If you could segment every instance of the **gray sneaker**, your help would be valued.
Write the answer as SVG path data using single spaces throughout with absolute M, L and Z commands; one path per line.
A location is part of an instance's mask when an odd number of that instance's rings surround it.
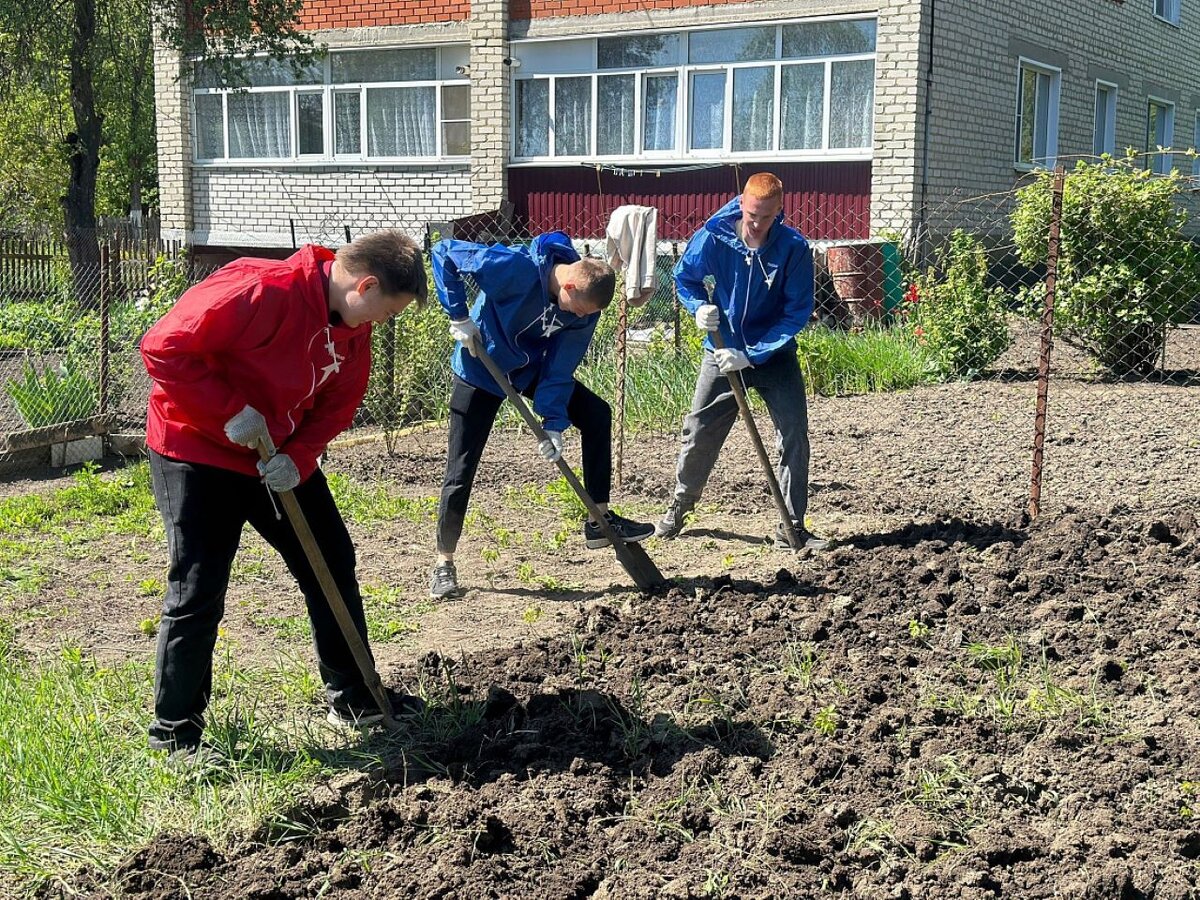
M 434 599 L 446 599 L 461 596 L 463 592 L 458 583 L 457 578 L 456 568 L 453 562 L 436 564 L 432 572 L 429 592 L 429 596 Z
M 684 527 L 686 518 L 694 508 L 694 503 L 681 497 L 676 497 L 655 527 L 655 536 L 662 538 L 669 539 L 676 537 Z
M 828 540 L 818 537 L 810 532 L 802 524 L 792 523 L 799 542 L 798 549 L 817 551 L 826 549 L 829 544 Z M 774 543 L 775 549 L 791 550 L 782 523 L 776 526 Z

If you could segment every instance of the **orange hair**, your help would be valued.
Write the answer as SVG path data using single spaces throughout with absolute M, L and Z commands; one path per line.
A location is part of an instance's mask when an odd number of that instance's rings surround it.
M 757 199 L 782 199 L 783 185 L 779 178 L 770 173 L 762 172 L 750 176 L 745 183 L 744 194 Z

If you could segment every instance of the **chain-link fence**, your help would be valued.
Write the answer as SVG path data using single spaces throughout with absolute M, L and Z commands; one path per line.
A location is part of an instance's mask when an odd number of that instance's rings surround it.
M 1188 440 L 1173 432 L 1200 415 L 1200 255 L 1196 239 L 1196 187 L 1188 177 L 1153 175 L 1136 162 L 1108 162 L 1055 172 L 1032 173 L 1008 193 L 957 198 L 926 209 L 881 198 L 841 219 L 809 212 L 788 219 L 813 236 L 816 308 L 797 345 L 808 388 L 817 399 L 972 384 L 968 401 L 995 408 L 966 434 L 954 412 L 924 420 L 911 444 L 970 456 L 991 440 L 1007 447 L 1002 480 L 1012 506 L 1038 508 L 1042 472 L 1056 465 L 1126 468 L 1151 464 L 1158 473 L 1176 467 Z M 172 246 L 98 246 L 95 261 L 42 245 L 11 241 L 0 246 L 0 463 L 10 475 L 49 463 L 71 463 L 74 442 L 103 435 L 119 450 L 130 445 L 116 436 L 141 432 L 148 386 L 136 350 L 140 336 L 205 269 Z M 643 305 L 618 300 L 604 313 L 578 377 L 614 405 L 617 479 L 626 439 L 633 434 L 673 438 L 690 403 L 703 337 L 679 301 L 673 272 L 692 232 L 715 210 L 695 209 L 658 214 L 652 294 Z M 376 329 L 371 386 L 347 441 L 378 440 L 388 453 L 406 433 L 445 421 L 450 390 L 449 358 L 453 347 L 443 310 L 434 301 Z M 449 222 L 390 222 L 431 244 L 444 237 L 483 243 L 528 241 L 547 224 L 506 209 Z M 552 224 L 570 235 L 581 255 L 606 257 L 608 209 L 573 213 L 567 208 Z M 332 245 L 354 236 L 341 222 L 324 238 Z M 1145 490 L 1167 492 L 1176 481 L 1169 477 Z

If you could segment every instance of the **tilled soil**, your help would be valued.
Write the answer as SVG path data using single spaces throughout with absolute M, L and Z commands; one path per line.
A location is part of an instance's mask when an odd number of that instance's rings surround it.
M 421 680 L 445 701 L 400 737 L 384 771 L 346 773 L 282 816 L 311 824 L 310 836 L 261 832 L 224 849 L 189 835 L 163 835 L 111 873 L 80 873 L 66 890 L 85 897 L 458 898 L 944 897 L 1200 898 L 1200 740 L 1197 606 L 1200 602 L 1198 391 L 1166 385 L 1064 385 L 1052 399 L 1041 518 L 1026 521 L 1034 385 L 985 382 L 812 403 L 812 526 L 839 542 L 823 554 L 791 556 L 764 543 L 774 526 L 769 497 L 740 426 L 735 429 L 695 520 L 680 540 L 647 545 L 672 586 L 659 597 L 639 597 L 609 553 L 546 543 L 561 521 L 542 489 L 551 476 L 521 434 L 497 433 L 484 459 L 472 504 L 494 520 L 469 527 L 458 557 L 469 595 L 426 614 L 412 638 L 375 647 L 386 682 L 410 686 Z M 95 598 L 79 598 L 51 579 L 43 603 L 72 608 L 72 616 L 22 619 L 18 638 L 31 650 L 67 635 L 95 652 L 146 656 L 152 646 L 135 624 L 155 611 L 156 597 L 130 599 L 130 584 L 161 570 L 162 550 L 146 545 L 136 563 L 125 539 L 87 562 L 111 573 Z M 327 467 L 416 499 L 437 492 L 446 437 L 437 430 L 403 436 L 393 457 L 371 442 L 334 449 Z M 354 528 L 363 580 L 405 586 L 412 598 L 422 595 L 432 549 L 432 521 L 404 521 Z M 241 658 L 264 657 L 288 646 L 244 612 L 294 609 L 300 601 L 276 561 L 267 557 L 251 579 L 235 580 L 225 626 Z M 617 507 L 650 519 L 669 497 L 677 441 L 661 434 L 629 441 Z M 546 617 L 521 620 L 532 606 Z
M 431 653 L 393 676 L 455 684 L 459 699 L 407 736 L 387 772 L 346 774 L 290 815 L 315 824 L 317 835 L 273 847 L 254 840 L 220 853 L 197 837 L 165 835 L 129 859 L 114 876 L 124 896 L 156 898 L 801 897 L 833 892 L 858 897 L 1196 897 L 1200 845 L 1188 786 L 1200 765 L 1197 598 L 1200 594 L 1200 528 L 1190 510 L 1159 517 L 1064 514 L 1035 522 L 937 521 L 856 540 L 814 561 L 802 558 L 763 584 L 727 577 L 704 579 L 619 608 L 601 601 L 584 605 L 569 638 L 548 638 L 452 660 Z M 111 888 L 83 882 L 83 896 L 105 896 Z

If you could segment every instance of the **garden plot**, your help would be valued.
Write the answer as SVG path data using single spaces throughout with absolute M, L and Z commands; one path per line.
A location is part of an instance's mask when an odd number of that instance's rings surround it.
M 335 449 L 328 464 L 355 537 L 384 681 L 425 691 L 433 711 L 394 743 L 376 741 L 326 764 L 333 775 L 231 839 L 203 838 L 200 823 L 147 838 L 119 864 L 73 874 L 59 893 L 145 897 L 787 897 L 833 892 L 865 897 L 1196 897 L 1200 844 L 1193 816 L 1199 757 L 1196 598 L 1200 596 L 1200 536 L 1190 508 L 1200 489 L 1193 424 L 1200 416 L 1197 392 L 1169 385 L 1079 385 L 1052 399 L 1042 519 L 1025 524 L 1033 385 L 984 382 L 813 402 L 813 528 L 842 542 L 829 553 L 796 557 L 770 549 L 771 500 L 739 426 L 693 524 L 680 540 L 647 547 L 674 587 L 662 597 L 639 598 L 609 552 L 583 550 L 574 511 L 525 435 L 498 432 L 486 452 L 459 561 L 467 598 L 434 606 L 422 600 L 434 542 L 430 505 L 440 480 L 445 434 L 435 430 L 403 435 L 392 458 L 375 442 Z M 30 590 L 6 577 L 2 606 L 17 645 L 44 659 L 64 639 L 108 663 L 151 660 L 163 558 L 152 506 L 75 531 L 45 532 L 21 560 Z M 268 669 L 282 651 L 310 662 L 298 595 L 272 555 L 250 540 L 237 563 L 221 645 L 242 664 Z M 647 518 L 659 513 L 672 487 L 674 436 L 630 440 L 617 508 Z M 235 777 L 219 765 L 194 773 L 196 789 L 216 792 Z M 311 693 L 287 714 L 320 720 Z M 126 739 L 137 743 L 144 712 L 135 710 Z

